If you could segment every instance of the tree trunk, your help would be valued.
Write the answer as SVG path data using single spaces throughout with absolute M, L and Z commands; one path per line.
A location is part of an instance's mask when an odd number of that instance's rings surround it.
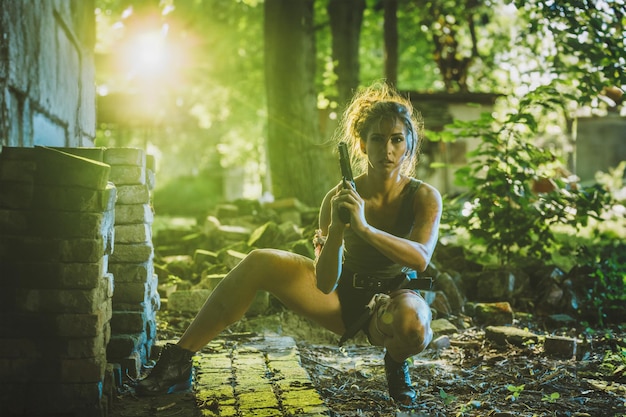
M 397 86 L 398 61 L 398 37 L 397 18 L 398 0 L 383 0 L 384 8 L 384 36 L 385 58 L 385 76 L 389 85 Z
M 360 34 L 365 6 L 365 0 L 330 0 L 327 9 L 329 16 L 332 39 L 332 53 L 333 59 L 337 64 L 335 70 L 337 76 L 338 102 L 341 110 L 348 102 L 359 84 L 359 56 Z
M 331 143 L 321 141 L 316 91 L 314 82 L 315 68 L 315 47 L 313 23 L 313 0 L 266 0 L 264 5 L 265 9 L 265 55 L 268 121 L 268 155 L 273 195 L 277 198 L 296 197 L 307 205 L 318 206 L 328 189 L 339 180 L 339 170 L 332 152 Z

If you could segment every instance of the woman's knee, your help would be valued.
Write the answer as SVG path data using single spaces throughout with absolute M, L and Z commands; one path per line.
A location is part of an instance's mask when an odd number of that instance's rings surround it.
M 394 297 L 391 302 L 395 305 L 394 311 L 396 316 L 394 322 L 394 336 L 403 341 L 408 348 L 414 349 L 414 353 L 419 353 L 429 344 L 432 339 L 433 335 L 431 328 L 431 312 L 429 307 L 423 298 L 414 293 L 412 294 L 404 294 L 398 297 Z
M 290 268 L 295 264 L 304 264 L 302 257 L 296 254 L 279 249 L 265 248 L 252 250 L 244 259 L 242 262 L 244 262 L 250 266 L 257 268 L 272 268 L 270 269 Z
M 264 249 L 255 249 L 250 252 L 246 256 L 241 262 L 250 266 L 254 266 L 259 267 L 272 262 L 275 257 L 277 256 L 274 249 L 262 248 Z
M 279 281 L 283 278 L 289 276 L 294 278 L 306 271 L 311 270 L 312 261 L 307 263 L 308 259 L 296 254 L 282 250 L 266 248 L 255 249 L 248 254 L 241 262 L 241 267 L 245 269 L 253 279 L 258 279 L 263 283 L 268 284 L 268 281 Z

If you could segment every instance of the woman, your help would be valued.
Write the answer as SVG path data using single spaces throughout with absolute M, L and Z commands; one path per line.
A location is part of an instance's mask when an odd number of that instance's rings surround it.
M 387 86 L 375 85 L 358 93 L 345 111 L 338 139 L 349 142 L 352 153 L 363 162 L 363 173 L 355 178 L 356 190 L 342 183 L 330 190 L 321 204 L 318 231 L 314 241 L 317 255 L 315 261 L 293 253 L 271 249 L 254 250 L 225 277 L 212 293 L 177 344 L 167 344 L 151 375 L 137 384 L 137 393 L 143 395 L 157 395 L 188 388 L 191 382 L 192 356 L 227 327 L 242 317 L 259 289 L 270 292 L 287 307 L 340 335 L 361 315 L 365 305 L 372 302 L 373 314 L 363 327 L 371 343 L 386 348 L 385 367 L 390 395 L 396 402 L 408 405 L 417 397 L 408 373 L 407 358 L 422 351 L 432 340 L 430 308 L 418 293 L 408 290 L 397 289 L 410 271 L 425 271 L 436 245 L 442 207 L 440 194 L 432 186 L 411 178 L 420 143 L 420 122 L 409 101 Z M 343 223 L 338 216 L 339 208 L 345 208 L 350 214 L 350 224 Z

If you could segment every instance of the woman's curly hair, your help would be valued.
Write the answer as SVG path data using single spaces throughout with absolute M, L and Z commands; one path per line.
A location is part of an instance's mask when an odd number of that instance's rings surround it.
M 410 100 L 402 96 L 393 88 L 383 82 L 378 82 L 357 92 L 345 110 L 336 134 L 336 140 L 348 142 L 352 157 L 356 161 L 361 160 L 361 165 L 356 167 L 358 172 L 362 172 L 366 169 L 367 159 L 362 157 L 360 141 L 365 140 L 368 132 L 374 123 L 378 123 L 382 119 L 387 118 L 400 120 L 405 124 L 408 135 L 406 139 L 408 156 L 402 168 L 403 173 L 410 176 L 414 174 L 423 135 L 423 122 L 420 113 L 414 109 Z

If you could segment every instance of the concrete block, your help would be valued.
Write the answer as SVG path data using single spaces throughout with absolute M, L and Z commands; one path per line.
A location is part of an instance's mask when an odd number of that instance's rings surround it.
M 105 212 L 114 210 L 117 196 L 117 191 L 116 186 L 109 182 L 103 190 L 96 190 L 79 187 L 73 187 L 49 185 L 39 185 L 35 186 L 33 203 L 40 209 L 69 211 L 74 212 Z
M 33 210 L 25 213 L 28 217 L 28 224 L 31 235 L 44 237 L 65 238 L 90 238 L 94 239 L 100 236 L 106 236 L 111 234 L 115 221 L 115 212 L 112 210 L 105 212 L 78 212 L 55 210 Z
M 145 332 L 146 326 L 146 318 L 144 313 L 140 311 L 115 311 L 112 316 L 111 323 L 111 329 L 114 334 L 137 333 Z
M 141 243 L 152 242 L 151 225 L 144 223 L 138 224 L 119 224 L 115 226 L 115 239 L 116 245 L 122 243 L 122 244 L 131 243 Z
M 220 252 L 218 256 L 219 262 L 225 265 L 230 269 L 232 269 L 240 263 L 247 255 L 247 254 L 233 250 L 225 250 L 227 251 Z
M 558 358 L 567 359 L 571 359 L 576 356 L 577 344 L 576 339 L 566 337 L 552 336 L 547 336 L 544 343 L 544 351 L 546 355 Z
M 0 181 L 0 190 L 3 190 L 0 194 L 0 207 L 8 209 L 27 209 L 32 208 L 34 192 L 34 183 L 25 182 Z
M 81 358 L 104 357 L 106 354 L 107 338 L 107 334 L 103 329 L 97 336 L 93 337 L 71 338 L 59 338 L 47 339 L 47 351 L 61 358 Z
M 198 312 L 210 294 L 211 290 L 197 289 L 195 290 L 179 290 L 169 296 L 168 301 L 168 310 L 186 312 Z
M 29 234 L 30 229 L 28 213 L 22 210 L 6 209 L 0 208 L 0 234 L 22 234 L 26 235 Z
M 147 360 L 147 356 L 142 345 L 139 348 L 131 353 L 127 356 L 122 358 L 116 358 L 114 362 L 119 364 L 124 373 L 126 373 L 133 378 L 137 378 L 138 377 L 143 366 Z
M 141 166 L 127 165 L 112 165 L 110 174 L 109 179 L 117 185 L 122 185 L 145 184 L 146 176 L 145 167 Z
M 101 357 L 72 359 L 61 359 L 60 361 L 61 373 L 59 382 L 66 383 L 82 383 L 91 382 L 98 383 L 103 380 L 107 362 L 105 356 Z
M 114 276 L 115 281 L 117 284 L 138 282 L 143 283 L 147 281 L 149 277 L 154 276 L 154 265 L 152 261 L 138 262 L 131 263 L 109 263 L 108 269 Z
M 436 336 L 443 335 L 447 335 L 451 334 L 458 333 L 457 327 L 446 319 L 436 319 L 431 322 L 431 328 L 433 332 Z
M 199 264 L 201 265 L 205 263 L 214 264 L 217 262 L 218 256 L 216 252 L 201 249 L 197 249 L 194 253 L 193 259 L 195 264 Z
M 152 242 L 146 243 L 116 243 L 114 252 L 110 256 L 110 263 L 142 263 L 151 260 L 153 257 L 153 252 Z
M 16 159 L 16 160 L 1 158 L 0 161 L 0 181 L 8 183 L 15 183 L 34 184 L 35 178 L 35 173 L 37 169 L 37 164 L 32 160 L 24 160 Z
M 52 316 L 54 321 L 54 333 L 59 337 L 71 338 L 90 337 L 100 337 L 104 328 L 104 324 L 112 319 L 112 308 L 110 302 L 105 302 L 99 311 L 89 314 L 57 314 Z
M 110 166 L 100 162 L 68 154 L 51 148 L 41 147 L 37 147 L 36 157 L 37 167 L 35 178 L 35 184 L 46 184 L 72 186 L 76 186 L 94 189 L 102 190 L 106 188 L 108 183 L 110 171 Z
M 4 262 L 0 265 L 0 284 L 5 279 L 10 279 L 15 286 L 25 288 L 37 288 L 44 289 L 48 288 L 63 289 L 91 289 L 97 287 L 100 281 L 107 270 L 107 260 L 103 256 L 100 261 L 91 263 L 75 263 L 24 261 Z
M 58 260 L 65 262 L 96 262 L 105 255 L 110 253 L 110 244 L 112 244 L 111 237 L 103 236 L 94 239 L 67 239 L 55 241 L 53 242 L 56 247 L 58 247 Z
M 145 333 L 134 333 L 132 334 L 126 334 L 112 335 L 107 348 L 107 356 L 110 362 L 115 362 L 120 363 L 116 359 L 126 358 L 139 348 L 139 347 L 147 342 L 147 338 Z
M 117 204 L 115 209 L 116 213 L 116 217 L 115 221 L 116 225 L 123 224 L 132 224 L 145 223 L 152 224 L 154 219 L 154 214 L 150 205 L 148 204 L 133 204 L 129 205 L 121 204 Z
M 485 338 L 499 345 L 505 345 L 508 343 L 518 346 L 523 346 L 529 342 L 536 343 L 538 340 L 538 336 L 531 332 L 508 326 L 489 326 L 485 328 Z
M 514 315 L 512 308 L 508 302 L 500 302 L 498 303 L 482 303 L 476 304 L 474 313 L 476 321 L 480 324 L 483 324 L 496 326 L 509 325 L 513 323 Z
M 212 290 L 223 280 L 226 275 L 224 274 L 210 274 L 203 277 L 200 283 L 193 287 L 196 289 L 205 289 Z
M 34 182 L 35 174 L 37 166 L 35 161 L 31 159 L 26 160 L 22 159 L 12 159 L 0 158 L 0 180 L 9 182 L 32 183 Z
M 250 236 L 247 242 L 248 246 L 261 248 L 268 247 L 274 247 L 278 242 L 279 238 L 281 234 L 280 230 L 278 226 L 275 222 L 268 222 L 254 230 Z
M 101 147 L 61 147 L 59 148 L 54 148 L 54 149 L 70 154 L 84 158 L 89 159 L 100 162 L 104 162 L 104 156 L 105 148 Z
M 15 303 L 16 311 L 21 312 L 46 313 L 86 313 L 84 314 L 96 313 L 107 299 L 108 283 L 103 280 L 99 286 L 90 290 L 64 289 L 17 289 L 15 293 L 16 298 Z
M 223 225 L 219 225 L 215 233 L 218 240 L 238 242 L 241 241 L 247 241 L 251 234 L 251 230 L 245 227 L 239 226 Z
M 120 303 L 141 304 L 148 300 L 148 290 L 146 282 L 133 282 L 119 283 L 116 284 L 116 290 L 113 296 L 114 309 L 117 311 L 121 310 L 119 305 Z
M 146 184 L 132 185 L 127 185 L 115 183 L 118 191 L 118 198 L 117 200 L 118 204 L 128 205 L 141 204 L 145 204 L 150 202 L 150 196 L 148 187 Z
M 25 358 L 40 357 L 41 355 L 40 347 L 34 338 L 25 338 L 27 337 L 16 338 L 5 334 L 0 345 L 0 358 L 10 359 L 13 358 Z
M 104 162 L 111 165 L 127 165 L 146 166 L 146 155 L 142 148 L 107 148 L 104 153 Z

